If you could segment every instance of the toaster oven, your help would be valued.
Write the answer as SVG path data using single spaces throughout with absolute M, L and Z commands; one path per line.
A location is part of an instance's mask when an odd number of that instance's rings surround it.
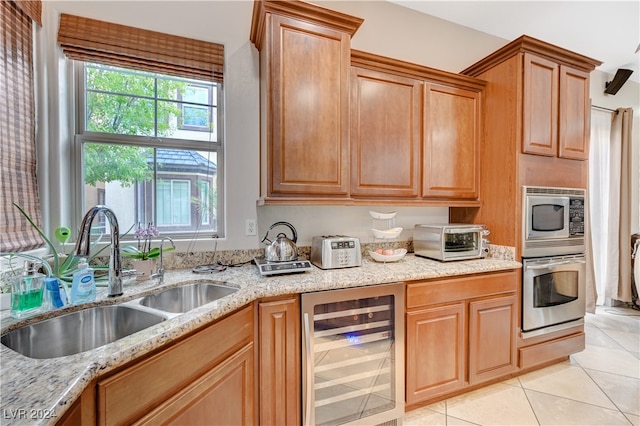
M 458 224 L 416 224 L 414 230 L 414 249 L 415 255 L 443 261 L 466 260 L 484 257 L 488 252 L 488 242 L 484 237 L 489 234 L 484 225 Z

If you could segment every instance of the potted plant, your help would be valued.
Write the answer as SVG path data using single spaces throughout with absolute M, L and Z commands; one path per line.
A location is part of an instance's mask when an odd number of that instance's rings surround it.
M 131 246 L 125 246 L 121 252 L 123 257 L 131 258 L 134 269 L 138 272 L 137 279 L 143 281 L 149 279 L 156 269 L 156 261 L 160 254 L 160 248 L 156 247 L 151 248 L 151 240 L 159 236 L 159 231 L 150 221 L 145 228 L 139 222 L 134 233 L 137 240 L 137 247 Z M 173 247 L 168 247 L 161 250 L 164 252 L 173 250 Z
M 0 278 L 1 289 L 2 293 L 8 292 L 11 286 L 8 285 L 15 276 L 21 274 L 21 267 L 13 263 L 17 258 L 34 261 L 42 265 L 48 277 L 56 277 L 61 284 L 68 297 L 70 291 L 69 286 L 72 281 L 74 272 L 78 269 L 77 266 L 81 258 L 73 253 L 67 254 L 60 254 L 52 242 L 35 223 L 25 211 L 18 204 L 12 203 L 33 227 L 43 239 L 47 245 L 51 254 L 44 257 L 40 257 L 23 253 L 0 253 L 9 266 L 9 270 L 2 274 Z M 96 285 L 103 286 L 107 285 L 108 276 L 107 274 L 109 267 L 103 265 L 99 266 L 91 265 L 96 272 Z M 105 246 L 86 258 L 89 263 L 104 250 L 109 246 Z M 100 240 L 100 238 L 92 244 L 93 248 Z

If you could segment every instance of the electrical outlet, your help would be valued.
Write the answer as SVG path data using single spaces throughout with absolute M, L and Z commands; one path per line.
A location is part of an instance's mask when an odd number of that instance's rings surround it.
M 245 222 L 245 235 L 248 236 L 253 236 L 257 235 L 256 222 L 254 219 L 247 219 Z

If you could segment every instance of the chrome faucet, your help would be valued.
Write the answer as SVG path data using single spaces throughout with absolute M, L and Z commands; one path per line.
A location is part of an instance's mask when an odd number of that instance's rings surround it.
M 158 284 L 162 284 L 164 282 L 164 278 L 163 257 L 163 243 L 165 240 L 169 240 L 173 249 L 175 249 L 175 245 L 173 240 L 169 237 L 163 237 L 160 243 L 159 262 L 157 272 L 149 277 L 153 279 L 158 278 L 159 278 Z
M 115 213 L 110 209 L 103 205 L 96 205 L 87 211 L 83 219 L 75 249 L 76 255 L 85 257 L 89 256 L 91 245 L 91 225 L 95 217 L 98 213 L 103 212 L 110 224 L 111 244 L 111 252 L 109 266 L 109 271 L 108 296 L 113 297 L 123 295 L 123 290 L 122 279 L 123 275 L 122 270 L 122 260 L 120 251 L 119 234 L 119 227 Z

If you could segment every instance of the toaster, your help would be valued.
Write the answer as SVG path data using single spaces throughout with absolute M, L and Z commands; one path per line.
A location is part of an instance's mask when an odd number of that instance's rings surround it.
M 322 269 L 334 269 L 361 266 L 362 258 L 359 238 L 340 235 L 332 236 L 316 236 L 312 238 L 312 243 L 310 255 L 311 261 L 314 265 Z

